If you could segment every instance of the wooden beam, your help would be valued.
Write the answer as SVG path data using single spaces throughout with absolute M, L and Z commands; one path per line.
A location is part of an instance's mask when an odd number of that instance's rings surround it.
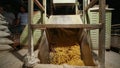
M 107 0 L 99 0 L 99 22 L 103 24 L 102 27 L 99 31 L 99 58 L 100 68 L 105 68 L 105 31 L 106 33 L 105 26 L 105 19 L 106 21 L 105 16 L 105 1 Z
M 85 6 L 85 11 L 86 11 L 90 8 L 94 6 L 97 1 L 98 3 L 98 0 L 92 0 L 89 5 L 88 4 L 86 8 Z
M 45 9 L 38 0 L 34 0 L 35 4 L 38 6 L 40 10 L 44 12 L 45 10 Z M 44 1 L 45 0 L 43 0 L 43 1 Z
M 31 25 L 33 29 L 40 29 L 53 28 L 82 28 L 93 29 L 97 29 L 101 28 L 102 25 L 100 24 L 41 24 L 37 25 L 39 24 L 35 25 L 36 24 L 32 25 L 34 24 Z

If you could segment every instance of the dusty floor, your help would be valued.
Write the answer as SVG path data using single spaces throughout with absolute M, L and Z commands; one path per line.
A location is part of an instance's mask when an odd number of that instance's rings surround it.
M 27 51 L 26 49 L 22 49 L 18 51 L 8 51 L 10 50 L 4 51 L 0 51 L 0 68 L 22 68 L 23 63 L 23 59 L 24 55 L 28 52 Z M 116 53 L 112 51 L 107 51 L 105 55 L 105 58 L 106 68 L 120 68 L 120 54 Z

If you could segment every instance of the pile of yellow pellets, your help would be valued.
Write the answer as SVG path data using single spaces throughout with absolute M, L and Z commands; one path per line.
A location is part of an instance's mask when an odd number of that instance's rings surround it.
M 84 66 L 85 65 L 83 61 L 84 60 L 81 60 L 80 46 L 80 45 L 76 43 L 77 44 L 71 45 L 63 45 L 57 44 L 59 45 L 52 46 L 52 51 L 50 53 L 50 63 L 53 64 L 59 64 L 57 65 L 66 64 L 80 66 Z

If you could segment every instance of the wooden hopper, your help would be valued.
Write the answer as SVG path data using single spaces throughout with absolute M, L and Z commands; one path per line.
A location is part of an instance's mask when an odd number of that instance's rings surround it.
M 50 50 L 49 50 L 52 45 L 61 43 L 66 44 L 73 44 L 75 42 L 79 43 L 80 45 L 82 55 L 82 59 L 84 62 L 86 67 L 87 66 L 95 66 L 95 63 L 94 63 L 90 47 L 89 46 L 88 40 L 87 36 L 88 36 L 86 31 L 85 30 L 81 28 L 82 29 L 78 28 L 72 28 L 74 29 L 70 28 L 46 28 L 46 29 L 43 33 L 40 44 L 39 49 L 39 54 L 38 56 L 42 64 L 49 64 L 49 59 L 50 61 L 49 56 Z M 82 22 L 79 16 L 80 15 L 68 15 L 66 16 L 62 15 L 60 16 L 51 16 L 48 23 L 46 24 L 59 24 L 58 22 L 62 22 L 60 24 L 64 24 L 62 23 L 67 24 L 69 23 L 74 24 L 82 24 Z M 51 22 L 53 23 L 50 23 Z M 63 40 L 65 41 L 62 41 Z

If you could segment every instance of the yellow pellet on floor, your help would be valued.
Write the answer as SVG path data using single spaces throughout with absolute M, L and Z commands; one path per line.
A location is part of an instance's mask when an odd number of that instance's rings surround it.
M 76 43 L 77 44 L 71 45 L 58 45 L 52 46 L 52 50 L 54 50 L 50 52 L 50 63 L 55 64 L 60 64 L 58 65 L 63 64 L 75 65 L 80 66 L 84 66 L 84 63 L 81 59 L 80 46 L 80 45 Z

